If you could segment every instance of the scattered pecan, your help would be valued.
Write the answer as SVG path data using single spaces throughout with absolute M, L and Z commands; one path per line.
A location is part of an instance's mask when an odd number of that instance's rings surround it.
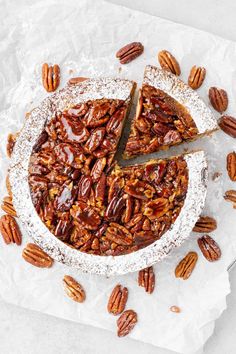
M 229 177 L 232 181 L 236 181 L 236 154 L 234 151 L 230 153 L 227 156 L 227 170 Z
M 117 331 L 117 335 L 120 337 L 122 337 L 128 335 L 137 323 L 137 314 L 135 311 L 131 310 L 128 310 L 124 311 L 117 321 L 117 327 L 118 327 Z
M 175 58 L 171 53 L 166 50 L 163 50 L 158 53 L 158 59 L 161 67 L 166 70 L 169 71 L 178 76 L 182 73 L 181 72 L 179 64 Z
M 233 207 L 236 208 L 236 190 L 229 190 L 225 192 L 224 199 L 227 201 L 229 201 L 233 203 Z
M 84 301 L 86 297 L 85 292 L 82 286 L 72 277 L 68 275 L 65 275 L 63 279 L 63 283 L 66 294 L 73 300 L 80 303 L 84 302 Z
M 126 287 L 122 287 L 119 283 L 113 290 L 110 296 L 107 307 L 109 313 L 111 313 L 114 315 L 118 315 L 122 313 L 124 311 L 128 297 L 128 290 Z
M 70 78 L 68 82 L 69 85 L 75 85 L 85 81 L 89 79 L 85 77 L 73 77 L 75 78 Z
M 24 249 L 23 248 L 22 256 L 26 262 L 27 262 L 37 267 L 44 268 L 49 268 L 51 267 L 53 263 L 53 259 L 38 246 L 37 245 L 32 243 L 28 243 Z
M 132 42 L 123 47 L 119 50 L 117 51 L 116 56 L 120 61 L 121 64 L 126 64 L 130 62 L 142 54 L 144 49 L 143 45 L 139 42 Z
M 152 265 L 151 267 L 149 267 L 139 271 L 138 280 L 138 285 L 144 287 L 146 292 L 150 294 L 154 291 L 155 283 L 155 275 L 153 269 Z
M 15 243 L 18 245 L 21 245 L 22 237 L 19 227 L 14 218 L 10 215 L 3 215 L 0 219 L 0 231 L 4 240 L 6 244 Z
M 7 196 L 3 198 L 3 201 L 1 205 L 1 209 L 6 213 L 14 217 L 18 216 L 17 215 L 13 205 L 12 198 L 11 196 Z
M 224 112 L 227 109 L 228 105 L 228 96 L 226 91 L 225 90 L 214 87 L 211 87 L 209 90 L 209 99 L 214 109 L 220 113 Z
M 202 84 L 205 78 L 206 74 L 206 69 L 203 67 L 201 67 L 193 66 L 190 72 L 188 79 L 188 85 L 194 90 L 199 88 Z
M 189 278 L 192 273 L 193 269 L 194 270 L 196 263 L 198 259 L 198 256 L 196 252 L 190 252 L 180 261 L 175 270 L 175 276 L 178 278 L 183 278 L 183 280 L 185 280 Z
M 10 157 L 11 157 L 16 141 L 19 134 L 20 133 L 16 133 L 14 134 L 10 133 L 8 136 L 7 141 L 7 148 L 6 146 L 7 156 Z
M 174 305 L 170 307 L 170 311 L 176 313 L 180 313 L 181 311 L 181 309 L 177 306 Z
M 218 121 L 218 124 L 219 126 L 225 133 L 234 138 L 236 138 L 236 119 L 233 117 L 227 115 L 223 115 Z
M 47 92 L 54 92 L 58 87 L 60 83 L 60 69 L 58 65 L 56 64 L 52 66 L 50 66 L 46 63 L 44 63 L 42 67 L 42 82 L 44 87 Z
M 211 262 L 217 261 L 221 256 L 221 251 L 219 246 L 209 235 L 205 235 L 198 239 L 198 243 L 199 247 L 202 252 L 202 253 L 207 260 Z
M 215 219 L 211 217 L 207 216 L 200 216 L 200 217 L 196 223 L 193 229 L 194 232 L 203 233 L 208 233 L 214 231 L 217 227 L 217 223 Z

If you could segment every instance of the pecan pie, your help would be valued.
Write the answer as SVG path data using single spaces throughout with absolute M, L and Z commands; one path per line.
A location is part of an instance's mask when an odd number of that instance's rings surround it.
M 151 66 L 147 66 L 145 71 L 143 83 L 142 87 L 139 93 L 139 100 L 135 118 L 133 120 L 129 137 L 126 146 L 124 154 L 124 158 L 128 159 L 135 156 L 168 149 L 171 145 L 176 145 L 188 140 L 193 140 L 202 135 L 217 129 L 217 124 L 215 119 L 211 112 L 207 107 L 203 107 L 203 103 L 195 92 L 181 81 L 174 75 L 168 71 L 159 69 Z M 191 97 L 191 106 L 187 107 L 185 105 L 187 95 Z M 203 110 L 207 116 L 207 120 L 202 115 Z

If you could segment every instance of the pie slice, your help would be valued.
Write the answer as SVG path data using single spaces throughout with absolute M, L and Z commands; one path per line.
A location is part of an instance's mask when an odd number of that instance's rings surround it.
M 180 144 L 185 141 L 192 140 L 209 133 L 217 129 L 217 123 L 215 118 L 210 110 L 200 98 L 197 93 L 171 73 L 161 69 L 151 66 L 147 66 L 145 70 L 143 84 L 139 94 L 139 100 L 135 118 L 133 120 L 131 127 L 131 131 L 125 149 L 124 156 L 125 160 L 140 155 L 155 152 L 161 150 L 165 150 L 174 145 Z

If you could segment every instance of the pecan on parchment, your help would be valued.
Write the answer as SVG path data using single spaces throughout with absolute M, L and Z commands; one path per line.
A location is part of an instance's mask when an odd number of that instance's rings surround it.
M 70 78 L 68 82 L 69 85 L 75 85 L 85 81 L 89 79 L 85 77 L 72 77 L 74 78 Z
M 195 65 L 194 65 L 191 70 L 188 79 L 188 84 L 193 90 L 198 89 L 202 84 L 205 78 L 206 74 L 206 69 L 203 67 L 198 67 Z
M 230 153 L 227 156 L 227 170 L 229 177 L 232 181 L 236 181 L 236 154 L 234 151 Z
M 17 215 L 13 205 L 12 198 L 13 197 L 7 196 L 3 198 L 3 201 L 1 205 L 1 209 L 6 213 L 12 216 L 16 217 Z
M 204 256 L 209 262 L 213 262 L 218 260 L 221 256 L 221 251 L 219 246 L 214 239 L 212 239 L 209 235 L 205 235 L 198 239 L 198 244 L 201 251 Z
M 181 72 L 179 64 L 176 59 L 171 53 L 166 50 L 163 50 L 158 53 L 158 59 L 161 67 L 166 70 L 169 71 L 178 76 L 182 73 Z
M 9 133 L 11 134 L 8 134 L 7 140 L 7 144 L 6 149 L 8 158 L 9 157 L 11 157 L 16 141 L 19 134 L 20 133 L 14 133 L 16 134 Z
M 193 229 L 194 232 L 203 233 L 208 233 L 214 231 L 217 227 L 217 223 L 215 219 L 211 217 L 207 216 L 200 216 L 200 217 L 196 223 Z
M 84 301 L 86 297 L 85 292 L 82 286 L 72 277 L 68 275 L 65 275 L 63 279 L 63 283 L 66 294 L 73 300 L 80 303 L 84 302 Z
M 53 263 L 53 259 L 38 246 L 37 245 L 32 243 L 28 243 L 24 249 L 23 248 L 22 256 L 24 259 L 24 260 L 33 265 L 37 267 L 44 268 L 49 268 L 51 267 Z
M 214 109 L 220 113 L 224 112 L 227 109 L 228 105 L 228 96 L 226 91 L 225 90 L 214 87 L 211 87 L 209 90 L 209 99 Z
M 231 137 L 236 138 L 236 119 L 233 117 L 226 115 L 224 115 L 218 120 L 218 124 L 221 129 L 222 130 Z
M 46 63 L 44 63 L 42 67 L 42 82 L 44 87 L 47 92 L 54 92 L 58 87 L 60 83 L 60 67 L 56 64 L 52 66 L 50 66 Z
M 0 231 L 4 240 L 6 244 L 15 243 L 18 245 L 21 245 L 22 237 L 21 232 L 16 221 L 15 220 L 11 215 L 3 215 L 0 219 Z
M 146 292 L 150 294 L 154 291 L 155 283 L 155 275 L 153 269 L 152 265 L 151 267 L 146 268 L 139 271 L 138 280 L 138 285 L 144 287 Z
M 126 64 L 130 62 L 142 54 L 144 49 L 143 45 L 139 42 L 132 42 L 123 47 L 117 51 L 116 56 L 120 61 L 121 64 Z
M 135 311 L 131 310 L 127 310 L 125 311 L 124 311 L 117 321 L 117 334 L 120 338 L 121 337 L 128 335 L 137 323 L 137 314 Z
M 224 199 L 227 201 L 229 201 L 233 203 L 234 210 L 236 207 L 236 190 L 229 190 L 225 192 Z
M 109 313 L 112 313 L 113 315 L 117 315 L 122 313 L 124 311 L 128 297 L 128 290 L 126 287 L 122 287 L 119 283 L 113 290 L 110 296 L 107 307 Z
M 175 275 L 177 278 L 181 278 L 184 280 L 188 279 L 192 273 L 193 269 L 194 270 L 196 263 L 198 259 L 198 256 L 196 252 L 190 252 L 180 261 L 175 270 Z

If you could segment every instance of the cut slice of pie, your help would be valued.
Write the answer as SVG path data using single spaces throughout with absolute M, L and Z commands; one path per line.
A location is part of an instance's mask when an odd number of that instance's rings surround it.
M 139 100 L 135 118 L 133 120 L 131 127 L 131 131 L 125 149 L 124 158 L 128 159 L 140 155 L 168 149 L 171 145 L 176 145 L 188 140 L 193 140 L 203 135 L 211 132 L 217 129 L 217 123 L 215 118 L 210 110 L 200 98 L 197 93 L 170 72 L 151 66 L 147 66 L 145 70 L 143 84 L 139 94 Z

